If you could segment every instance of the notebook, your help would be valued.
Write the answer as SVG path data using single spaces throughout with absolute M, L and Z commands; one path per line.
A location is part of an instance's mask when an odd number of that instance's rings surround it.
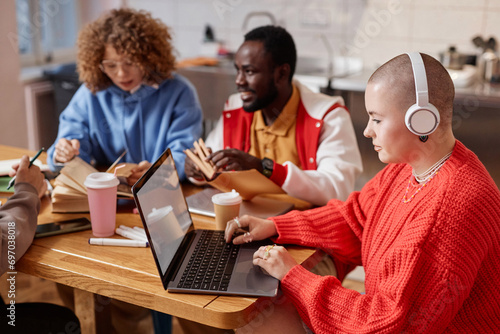
M 279 281 L 263 272 L 261 268 L 252 264 L 253 253 L 261 246 L 271 244 L 270 240 L 241 245 L 226 244 L 223 238 L 224 231 L 200 230 L 195 230 L 180 184 L 174 160 L 168 148 L 137 182 L 132 188 L 132 192 L 145 229 L 162 283 L 165 289 L 171 292 L 250 296 L 258 297 L 263 296 L 274 297 L 277 293 Z M 193 258 L 198 255 L 203 256 L 211 255 L 210 259 Z M 190 268 L 195 271 L 190 273 L 185 272 Z
M 20 159 L 10 159 L 6 160 L 0 160 L 0 176 L 5 176 L 9 174 L 9 173 L 12 169 L 12 165 L 20 162 Z M 49 167 L 47 164 L 43 164 L 39 159 L 35 160 L 33 164 L 39 167 L 41 167 L 40 168 L 42 172 L 49 171 L 50 171 Z M 31 156 L 30 159 L 31 161 Z
M 266 218 L 281 215 L 295 208 L 293 203 L 257 196 L 249 200 L 242 201 L 240 209 L 240 217 L 246 214 L 262 218 Z M 214 194 L 221 193 L 219 189 L 209 187 L 203 190 L 186 198 L 188 208 L 191 213 L 199 214 L 211 217 L 215 217 L 214 207 L 211 199 Z

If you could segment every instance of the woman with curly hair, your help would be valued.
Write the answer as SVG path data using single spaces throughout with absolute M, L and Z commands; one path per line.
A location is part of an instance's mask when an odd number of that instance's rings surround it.
M 183 150 L 191 147 L 192 143 L 202 134 L 202 112 L 195 89 L 184 77 L 174 73 L 175 62 L 169 29 L 157 19 L 153 19 L 149 13 L 125 8 L 110 11 L 85 27 L 79 34 L 77 64 L 80 79 L 84 84 L 77 91 L 67 107 L 61 114 L 58 135 L 55 142 L 48 151 L 50 167 L 55 171 L 77 156 L 88 162 L 108 166 L 126 151 L 121 161 L 139 163 L 128 180 L 129 184 L 133 184 L 166 148 L 170 148 L 182 179 L 185 157 Z

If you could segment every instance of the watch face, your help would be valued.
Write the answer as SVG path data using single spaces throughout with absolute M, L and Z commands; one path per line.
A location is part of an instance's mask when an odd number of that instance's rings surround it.
M 262 161 L 263 170 L 262 174 L 269 178 L 272 175 L 273 171 L 274 162 L 271 159 L 265 158 Z
M 264 158 L 263 161 L 263 165 L 264 169 L 266 169 L 272 171 L 273 169 L 273 165 L 274 165 L 273 161 L 267 158 Z

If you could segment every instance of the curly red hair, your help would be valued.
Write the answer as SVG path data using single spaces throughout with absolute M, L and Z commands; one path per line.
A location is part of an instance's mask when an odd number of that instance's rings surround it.
M 164 79 L 170 78 L 175 67 L 175 61 L 169 28 L 158 19 L 153 19 L 150 13 L 142 10 L 138 11 L 126 8 L 112 10 L 93 22 L 85 26 L 79 34 L 77 43 L 78 49 L 77 64 L 80 80 L 94 93 L 110 86 L 112 82 L 108 76 L 100 70 L 99 66 L 103 58 L 106 46 L 111 44 L 118 52 L 137 64 L 144 74 L 144 81 L 151 84 L 160 84 Z

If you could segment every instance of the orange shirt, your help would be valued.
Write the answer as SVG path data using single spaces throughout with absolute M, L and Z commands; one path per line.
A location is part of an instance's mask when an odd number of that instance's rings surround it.
M 296 145 L 296 120 L 297 112 L 300 100 L 300 93 L 294 84 L 292 94 L 282 111 L 273 124 L 269 126 L 265 124 L 261 110 L 255 112 L 253 118 L 250 132 L 251 136 L 251 143 L 249 153 L 261 159 L 265 157 L 269 158 L 277 163 L 282 164 L 288 160 L 300 168 L 300 161 Z

